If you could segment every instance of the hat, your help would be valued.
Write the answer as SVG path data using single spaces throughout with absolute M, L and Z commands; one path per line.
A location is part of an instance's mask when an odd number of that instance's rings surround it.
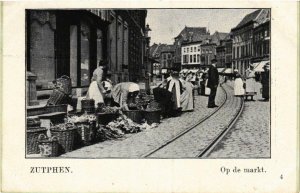
M 140 90 L 139 85 L 135 83 L 131 83 L 128 89 L 129 92 L 133 92 L 138 91 Z
M 211 62 L 214 63 L 218 61 L 216 59 L 212 59 Z
M 238 69 L 234 69 L 234 72 L 238 72 Z

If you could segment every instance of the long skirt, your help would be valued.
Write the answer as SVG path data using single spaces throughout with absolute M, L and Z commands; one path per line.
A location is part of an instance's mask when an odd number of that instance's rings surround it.
M 95 103 L 95 107 L 99 106 L 98 105 L 98 103 L 104 103 L 104 100 L 101 92 L 100 91 L 100 90 L 96 81 L 94 81 L 90 84 L 86 98 L 90 99 L 94 99 Z
M 256 86 L 256 82 L 254 78 L 248 78 L 250 79 L 246 79 L 246 93 L 253 93 L 257 92 L 256 89 L 255 84 Z
M 236 78 L 234 82 L 234 95 L 236 96 L 240 96 L 245 94 L 245 91 L 243 87 L 243 82 L 241 78 Z
M 186 82 L 185 85 L 186 90 L 182 93 L 180 97 L 180 101 L 182 109 L 182 111 L 189 111 L 194 109 L 193 104 L 193 87 L 192 83 L 188 82 Z

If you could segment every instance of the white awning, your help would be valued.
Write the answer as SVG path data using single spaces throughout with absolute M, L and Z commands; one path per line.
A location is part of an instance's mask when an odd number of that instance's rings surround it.
M 263 67 L 268 63 L 270 62 L 268 61 L 262 61 L 258 63 L 253 63 L 255 73 L 256 72 L 263 72 L 264 71 Z
M 200 70 L 198 69 L 190 69 L 189 72 L 196 73 Z
M 233 70 L 231 68 L 227 68 L 222 72 L 225 74 L 229 74 L 233 73 Z
M 187 69 L 183 69 L 179 72 L 181 73 L 185 73 L 189 70 Z
M 217 69 L 219 73 L 224 71 L 225 68 L 217 68 Z
M 167 69 L 162 69 L 161 73 L 165 74 L 166 72 L 167 74 Z

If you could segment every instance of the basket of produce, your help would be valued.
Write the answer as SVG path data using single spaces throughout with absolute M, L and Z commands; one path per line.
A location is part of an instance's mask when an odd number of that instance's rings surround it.
M 47 130 L 48 129 L 39 127 L 40 128 L 28 129 L 27 127 L 26 134 L 27 143 L 26 150 L 27 154 L 37 154 L 39 153 L 38 142 L 38 138 L 40 134 L 42 134 L 46 135 Z
M 150 126 L 153 123 L 160 123 L 161 111 L 160 105 L 159 103 L 155 101 L 151 101 L 144 112 L 144 116 L 146 121 Z
M 114 107 L 104 106 L 106 107 L 102 107 L 97 113 L 97 120 L 98 124 L 102 125 L 106 125 L 110 122 L 118 118 L 119 114 L 119 109 L 118 107 Z
M 67 99 L 68 95 L 65 94 L 65 93 L 58 89 L 53 89 L 53 91 L 50 97 L 47 102 L 47 106 L 50 106 L 65 103 L 63 102 Z
M 56 78 L 55 84 L 56 88 L 64 93 L 68 95 L 70 95 L 72 91 L 71 79 L 68 76 L 64 75 L 63 76 L 57 79 Z
M 123 112 L 128 118 L 137 123 L 142 123 L 143 119 L 144 119 L 143 112 L 144 111 L 138 110 L 123 110 Z
M 40 136 L 39 134 L 38 145 L 40 152 L 41 156 L 46 157 L 55 157 L 59 156 L 59 149 L 58 138 L 56 137 L 51 137 L 49 138 L 45 136 L 47 135 L 42 134 Z
M 94 113 L 95 111 L 95 101 L 92 99 L 84 99 L 81 101 L 82 107 L 82 111 L 88 113 Z
M 80 147 L 83 145 L 90 145 L 92 141 L 93 140 L 94 140 L 97 130 L 96 129 L 96 117 L 97 116 L 93 115 L 84 114 L 80 116 L 74 115 L 68 117 L 67 122 L 73 124 L 77 127 L 77 134 L 75 137 L 75 147 Z
M 51 131 L 52 136 L 56 136 L 58 139 L 59 147 L 59 151 L 60 153 L 64 153 L 72 151 L 74 148 L 74 142 L 75 136 L 77 133 L 77 128 L 74 124 L 70 123 L 62 123 L 64 124 L 60 124 L 56 125 L 50 129 Z

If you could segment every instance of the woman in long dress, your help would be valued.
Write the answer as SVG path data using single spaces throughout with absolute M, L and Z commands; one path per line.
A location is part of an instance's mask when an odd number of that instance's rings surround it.
M 190 75 L 188 75 L 186 79 L 187 80 L 179 79 L 181 82 L 183 86 L 184 91 L 183 92 L 180 97 L 180 102 L 182 109 L 182 111 L 192 111 L 194 108 L 193 93 L 193 89 L 194 87 L 191 81 L 192 76 Z
M 115 85 L 111 90 L 113 102 L 118 104 L 123 110 L 129 110 L 130 108 L 130 104 L 135 104 L 135 100 L 138 95 L 140 90 L 139 85 L 133 82 L 123 82 Z
M 250 68 L 246 70 L 246 93 L 252 94 L 256 94 L 257 93 L 256 88 L 255 73 L 254 69 L 253 71 L 253 67 L 254 66 L 250 65 Z
M 88 90 L 86 97 L 88 99 L 93 99 L 95 102 L 95 107 L 97 107 L 99 103 L 104 103 L 104 101 L 103 94 L 106 92 L 103 86 L 102 82 L 104 75 L 104 71 L 106 70 L 106 66 L 104 61 L 101 60 L 99 63 L 99 66 L 94 70 L 92 80 L 91 78 L 91 83 Z
M 244 96 L 245 92 L 243 85 L 244 83 L 241 76 L 237 71 L 235 74 L 234 89 L 234 95 L 240 97 Z

